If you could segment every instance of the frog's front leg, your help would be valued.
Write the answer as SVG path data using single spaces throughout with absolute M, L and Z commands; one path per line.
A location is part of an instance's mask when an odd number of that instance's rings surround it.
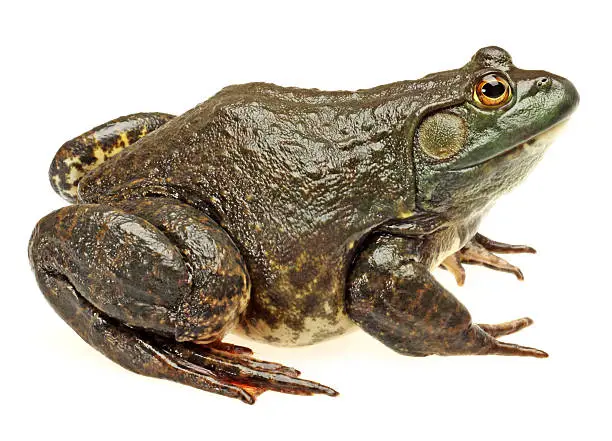
M 372 238 L 356 258 L 350 274 L 346 303 L 346 308 L 349 315 L 361 328 L 395 351 L 406 355 L 423 356 L 434 354 L 445 355 L 489 354 L 546 357 L 546 353 L 539 350 L 498 341 L 496 337 L 513 333 L 533 323 L 528 317 L 496 325 L 484 325 L 474 324 L 468 311 L 457 299 L 434 279 L 429 270 L 429 265 L 422 261 L 423 243 L 418 239 L 383 235 Z
M 458 285 L 461 286 L 465 283 L 465 271 L 461 263 L 484 266 L 488 268 L 513 274 L 520 280 L 524 279 L 522 270 L 493 253 L 509 254 L 528 253 L 532 254 L 537 253 L 535 249 L 529 246 L 523 245 L 513 245 L 495 241 L 477 233 L 464 247 L 452 255 L 448 256 L 442 263 L 441 266 L 451 272 L 454 276 Z
M 291 368 L 250 358 L 250 349 L 219 342 L 239 319 L 246 307 L 250 296 L 250 282 L 242 257 L 230 237 L 210 218 L 189 206 L 170 199 L 152 198 L 136 201 L 126 201 L 108 205 L 76 205 L 63 208 L 43 218 L 36 226 L 29 245 L 30 260 L 41 290 L 58 314 L 89 344 L 120 365 L 139 374 L 166 379 L 252 403 L 257 395 L 267 390 L 306 395 L 320 393 L 335 395 L 335 391 L 319 384 L 298 378 L 299 372 Z

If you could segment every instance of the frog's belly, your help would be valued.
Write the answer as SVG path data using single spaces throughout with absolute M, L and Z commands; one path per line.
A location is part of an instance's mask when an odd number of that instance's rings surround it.
M 320 256 L 307 257 L 305 253 L 294 262 L 284 265 L 270 260 L 267 272 L 251 270 L 252 291 L 249 306 L 237 329 L 241 333 L 251 338 L 273 344 L 285 346 L 297 346 L 314 344 L 345 333 L 355 327 L 346 313 L 344 305 L 345 281 L 345 264 L 342 259 L 325 258 Z
M 331 320 L 326 318 L 304 316 L 303 321 L 304 329 L 298 330 L 286 324 L 275 325 L 270 323 L 264 319 L 257 319 L 252 322 L 243 320 L 234 330 L 237 334 L 245 336 L 252 339 L 279 346 L 301 346 L 310 345 L 330 339 L 339 336 L 357 329 L 354 324 L 346 314 L 339 314 L 336 319 Z

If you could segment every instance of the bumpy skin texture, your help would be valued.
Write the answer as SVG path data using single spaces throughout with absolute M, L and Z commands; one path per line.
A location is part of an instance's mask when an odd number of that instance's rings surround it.
M 229 233 L 241 249 L 249 268 L 253 288 L 251 302 L 241 326 L 249 336 L 284 345 L 310 344 L 345 332 L 352 324 L 344 312 L 344 282 L 355 242 L 371 229 L 391 218 L 411 215 L 414 202 L 412 165 L 407 154 L 411 146 L 402 132 L 408 116 L 424 104 L 406 97 L 410 94 L 402 84 L 357 93 L 306 91 L 262 84 L 229 87 L 201 105 L 170 122 L 109 163 L 102 165 L 84 178 L 79 190 L 82 202 L 97 202 L 143 194 L 161 194 L 181 199 L 209 214 Z M 440 95 L 446 89 L 440 84 Z
M 355 92 L 329 92 L 282 87 L 261 83 L 231 86 L 182 115 L 136 114 L 109 122 L 66 143 L 57 154 L 49 173 L 54 188 L 68 200 L 79 204 L 54 212 L 39 223 L 30 242 L 30 257 L 42 290 L 56 309 L 84 339 L 129 369 L 238 397 L 248 402 L 265 389 L 304 394 L 336 392 L 297 377 L 297 370 L 257 361 L 257 373 L 235 374 L 254 367 L 250 358 L 232 356 L 234 376 L 211 371 L 212 351 L 241 351 L 218 342 L 234 326 L 252 338 L 287 346 L 315 343 L 348 331 L 355 323 L 397 352 L 415 355 L 484 353 L 543 356 L 541 351 L 500 343 L 495 337 L 517 331 L 532 322 L 525 318 L 497 325 L 473 325 L 465 307 L 431 277 L 430 271 L 442 264 L 463 283 L 461 262 L 481 264 L 522 276 L 519 270 L 491 253 L 529 248 L 496 243 L 476 234 L 481 219 L 496 198 L 520 182 L 541 158 L 559 124 L 566 120 L 578 103 L 578 94 L 570 81 L 546 72 L 517 69 L 506 51 L 493 47 L 482 49 L 462 68 Z M 506 84 L 507 100 L 490 107 L 479 98 L 476 87 L 492 75 Z M 111 323 L 108 332 L 120 341 L 133 328 L 134 338 L 121 347 L 108 348 L 92 325 L 98 316 Z M 169 362 L 154 369 L 141 357 L 143 337 L 150 353 Z M 207 344 L 205 353 L 178 341 L 194 341 Z M 72 310 L 84 310 L 75 320 Z

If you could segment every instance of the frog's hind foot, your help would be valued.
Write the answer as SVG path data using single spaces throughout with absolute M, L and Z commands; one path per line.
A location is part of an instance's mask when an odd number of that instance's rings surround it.
M 55 155 L 49 170 L 49 176 L 52 187 L 60 196 L 69 202 L 74 203 L 77 199 L 78 184 L 84 175 L 144 136 L 156 130 L 175 116 L 163 113 L 138 113 L 118 118 L 96 127 L 63 144 Z
M 461 286 L 465 283 L 465 270 L 462 264 L 481 265 L 494 270 L 511 273 L 515 275 L 518 280 L 525 280 L 522 271 L 494 253 L 510 254 L 527 253 L 533 254 L 537 251 L 531 247 L 523 245 L 512 245 L 494 241 L 480 234 L 476 234 L 473 239 L 460 250 L 448 257 L 442 262 L 441 266 L 452 273 L 455 278 L 458 285 Z
M 198 345 L 190 343 L 178 343 L 170 341 L 157 341 L 157 350 L 167 358 L 169 363 L 178 368 L 170 379 L 180 382 L 183 375 L 181 371 L 185 371 L 196 377 L 201 377 L 219 386 L 219 393 L 239 399 L 248 404 L 253 404 L 257 396 L 266 391 L 273 391 L 298 395 L 306 395 L 323 394 L 336 397 L 338 394 L 334 389 L 312 381 L 299 378 L 300 372 L 296 369 L 272 362 L 262 361 L 245 354 L 238 354 L 234 351 L 219 350 L 217 345 Z M 199 388 L 198 385 L 188 384 Z

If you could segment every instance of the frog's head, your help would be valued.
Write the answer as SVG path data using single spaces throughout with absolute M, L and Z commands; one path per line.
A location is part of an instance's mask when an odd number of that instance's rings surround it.
M 487 47 L 478 51 L 467 65 L 457 70 L 426 76 L 424 80 L 435 83 L 438 78 L 457 89 L 451 92 L 452 97 L 424 109 L 414 132 L 414 153 L 416 172 L 417 207 L 430 211 L 459 216 L 484 209 L 498 196 L 520 182 L 539 160 L 562 124 L 577 106 L 579 99 L 576 89 L 567 79 L 542 71 L 516 69 L 507 51 L 497 47 Z

